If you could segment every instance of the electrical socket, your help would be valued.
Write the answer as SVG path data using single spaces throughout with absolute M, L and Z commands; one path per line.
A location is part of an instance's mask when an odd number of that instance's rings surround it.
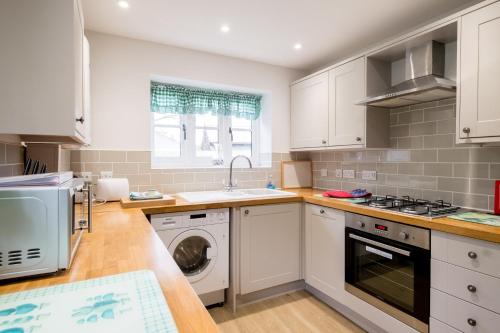
M 81 178 L 82 178 L 88 181 L 92 181 L 92 172 L 81 172 Z
M 328 173 L 326 168 L 322 168 L 324 169 L 320 169 L 320 173 L 321 177 L 327 177 Z
M 111 171 L 101 171 L 100 174 L 100 176 L 102 179 L 111 178 L 113 177 L 113 172 Z
M 340 169 L 336 169 L 335 172 L 335 177 L 337 178 L 341 178 L 343 177 L 343 173 L 342 171 L 344 170 Z
M 373 181 L 377 179 L 377 171 L 367 170 L 363 170 L 361 174 L 363 180 L 373 180 Z
M 343 173 L 343 178 L 352 179 L 356 178 L 355 177 L 355 170 L 346 170 L 344 169 L 342 173 Z

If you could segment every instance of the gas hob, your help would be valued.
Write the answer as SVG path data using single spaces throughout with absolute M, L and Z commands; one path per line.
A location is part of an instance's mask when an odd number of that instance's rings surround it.
M 362 202 L 358 202 L 358 204 L 380 209 L 384 209 L 407 214 L 422 216 L 433 218 L 442 217 L 458 212 L 462 207 L 455 206 L 442 200 L 433 201 L 421 199 L 417 199 L 407 196 L 397 197 L 388 195 L 386 196 L 374 196 L 367 198 Z

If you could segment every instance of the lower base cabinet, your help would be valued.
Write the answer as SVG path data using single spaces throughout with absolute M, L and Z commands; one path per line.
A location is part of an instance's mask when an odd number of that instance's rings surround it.
M 287 283 L 299 280 L 301 276 L 301 204 L 298 203 L 241 207 L 240 254 L 240 291 L 242 295 Z
M 335 299 L 338 294 L 344 291 L 344 242 L 345 216 L 344 212 L 324 207 L 312 205 L 306 205 L 305 211 L 305 280 L 307 284 L 319 290 L 329 296 Z

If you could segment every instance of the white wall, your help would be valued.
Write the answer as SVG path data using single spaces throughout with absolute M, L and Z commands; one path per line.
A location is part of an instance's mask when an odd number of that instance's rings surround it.
M 272 112 L 272 152 L 289 152 L 289 115 L 290 105 L 289 84 L 306 73 L 300 71 L 228 57 L 110 35 L 88 31 L 86 33 L 90 43 L 91 82 L 92 145 L 88 149 L 135 150 L 150 150 L 150 124 L 149 97 L 150 81 L 152 76 L 162 76 L 190 80 L 194 80 L 241 87 L 269 92 L 271 96 L 271 106 L 263 112 Z

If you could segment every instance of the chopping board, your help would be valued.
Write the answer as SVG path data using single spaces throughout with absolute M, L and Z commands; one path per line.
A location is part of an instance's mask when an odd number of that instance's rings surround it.
M 282 161 L 282 182 L 281 187 L 284 189 L 303 188 L 307 188 L 312 187 L 312 161 Z
M 144 270 L 100 278 L 42 288 L 0 296 L 0 332 L 19 333 L 61 333 L 65 332 L 78 333 L 107 333 L 111 332 L 130 333 L 173 333 L 178 331 L 158 282 L 153 272 Z
M 125 208 L 145 208 L 170 205 L 175 205 L 177 200 L 173 197 L 168 195 L 164 195 L 163 198 L 159 199 L 141 200 L 132 200 L 129 198 L 122 198 L 120 201 L 122 207 Z

